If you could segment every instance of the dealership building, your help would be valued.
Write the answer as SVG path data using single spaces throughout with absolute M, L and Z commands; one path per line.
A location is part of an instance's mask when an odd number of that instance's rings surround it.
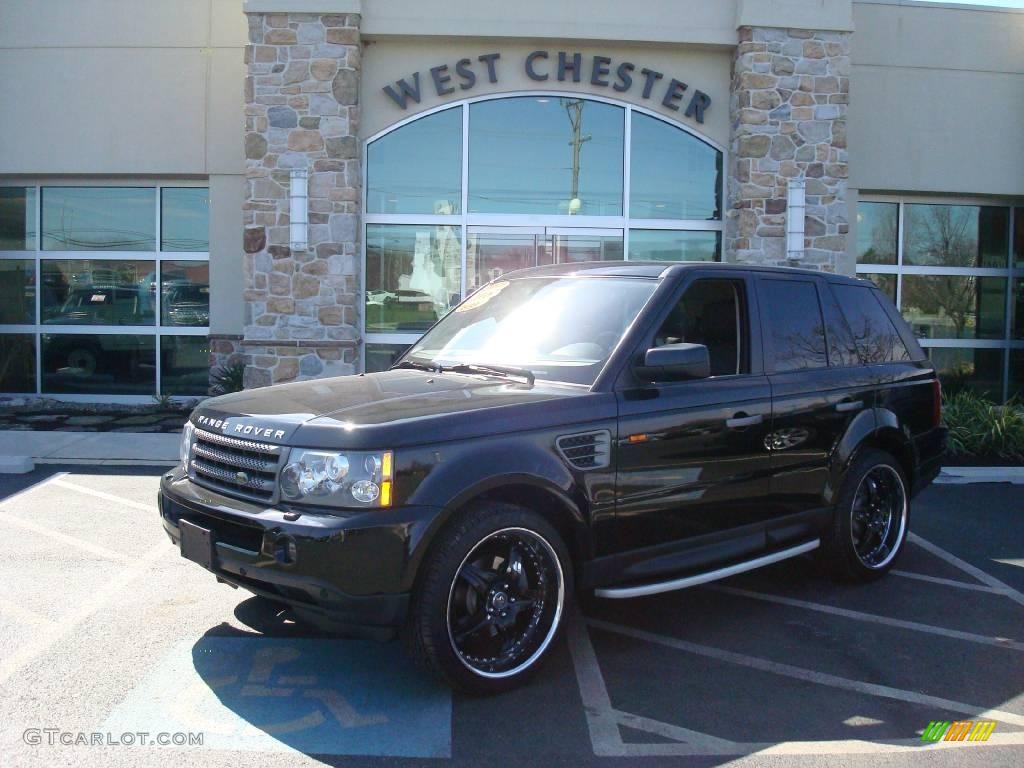
M 485 282 L 511 270 L 539 264 L 596 260 L 705 260 L 808 267 L 871 278 L 893 298 L 950 386 L 969 388 L 1001 401 L 1024 392 L 1024 11 L 904 0 L 517 0 L 34 0 L 0 2 L 0 392 L 66 399 L 148 401 L 156 394 L 194 396 L 206 393 L 211 371 L 244 373 L 246 387 L 382 369 L 447 310 Z

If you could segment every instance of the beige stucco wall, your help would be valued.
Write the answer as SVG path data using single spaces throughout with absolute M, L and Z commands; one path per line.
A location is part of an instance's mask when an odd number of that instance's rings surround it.
M 849 133 L 851 185 L 864 192 L 872 190 L 995 195 L 1024 195 L 1024 143 L 1020 140 L 1024 116 L 1024 12 L 980 8 L 973 9 L 868 0 L 854 3 L 855 34 L 853 40 Z
M 586 43 L 542 40 L 527 42 L 476 39 L 436 40 L 385 39 L 370 42 L 364 49 L 361 137 L 369 137 L 401 120 L 442 104 L 485 95 L 526 91 L 567 91 L 593 94 L 639 105 L 680 122 L 722 146 L 727 146 L 729 139 L 728 103 L 731 55 L 728 50 L 705 48 L 698 49 L 664 45 L 629 45 L 595 42 Z M 595 54 L 612 58 L 610 81 L 614 83 L 617 64 L 627 61 L 636 65 L 632 88 L 624 93 L 590 83 L 592 58 Z M 403 110 L 382 90 L 400 78 L 410 81 L 411 73 L 419 71 L 422 99 Z M 581 54 L 582 69 L 580 82 L 558 82 L 557 77 L 558 51 L 565 51 L 569 58 L 576 52 Z M 697 88 L 712 98 L 703 125 L 683 115 L 690 97 Z M 429 69 L 443 64 L 448 65 L 456 93 L 438 97 Z M 661 105 L 665 90 L 672 77 L 688 84 L 677 112 Z M 456 61 L 470 57 L 477 77 L 476 83 L 470 90 L 460 91 L 455 71 Z M 537 62 L 536 71 L 550 73 L 547 81 L 534 81 L 527 76 L 524 63 L 528 54 L 536 50 L 547 50 L 550 58 Z M 639 70 L 643 67 L 664 73 L 647 100 L 642 98 L 643 80 Z M 479 55 L 500 52 L 500 59 L 495 62 L 498 83 L 490 84 L 485 65 L 476 60 Z

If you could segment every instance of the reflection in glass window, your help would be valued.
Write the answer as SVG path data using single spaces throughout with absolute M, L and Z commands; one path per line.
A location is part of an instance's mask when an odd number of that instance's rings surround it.
M 467 295 L 481 286 L 509 272 L 537 265 L 538 236 L 533 234 L 503 233 L 471 233 L 467 237 L 467 280 L 466 285 Z
M 1009 223 L 1009 208 L 957 205 L 907 204 L 905 208 L 903 264 L 921 266 L 1007 268 Z
M 630 218 L 720 219 L 720 198 L 721 153 L 690 134 L 659 119 L 633 111 L 631 131 L 631 173 Z
M 1018 404 L 1024 401 L 1024 349 L 1010 349 L 1010 356 L 1009 383 L 1008 399 L 1013 400 Z
M 1024 268 L 1024 207 L 1018 207 L 1014 209 L 1014 237 L 1012 263 L 1018 269 Z
M 865 273 L 858 273 L 857 277 L 870 280 L 895 304 L 897 300 L 897 276 L 893 274 Z
M 155 251 L 155 188 L 97 187 L 43 187 L 42 192 L 42 250 L 54 250 Z
M 0 392 L 15 393 L 34 393 L 36 388 L 36 359 L 35 336 L 31 334 L 0 334 Z
M 163 261 L 161 265 L 161 321 L 162 325 L 181 326 L 207 326 L 209 322 L 209 263 L 204 261 Z
M 940 377 L 945 395 L 950 395 L 967 390 L 997 401 L 1002 398 L 1003 379 L 1003 365 L 1004 349 L 978 349 L 934 347 L 927 350 L 928 354 Z
M 162 335 L 161 340 L 161 393 L 165 395 L 194 396 L 206 395 L 209 387 L 209 360 L 210 344 L 205 336 L 172 336 Z
M 827 358 L 824 326 L 815 283 L 808 281 L 767 279 L 760 282 L 758 293 L 762 300 L 762 312 L 767 311 L 774 320 L 769 329 L 774 359 L 774 371 L 779 372 L 827 367 Z
M 622 214 L 624 142 L 624 110 L 617 106 L 581 99 L 543 96 L 512 98 L 470 104 L 469 191 L 469 209 L 471 213 L 548 214 L 605 216 Z
M 717 261 L 720 251 L 720 233 L 711 231 L 635 230 L 630 230 L 629 259 L 637 261 Z
M 104 334 L 42 334 L 42 393 L 111 394 L 153 394 L 155 390 L 155 335 Z
M 9 260 L 3 258 L 0 262 L 0 324 L 34 324 L 36 287 L 35 282 L 35 264 L 33 260 L 19 259 Z
M 1012 319 L 1012 337 L 1016 339 L 1024 339 L 1024 279 L 1018 278 L 1014 280 L 1013 312 Z
M 853 335 L 860 359 L 867 363 L 873 363 L 910 360 L 910 354 L 892 322 L 871 288 L 838 284 L 830 286 L 847 321 L 848 326 Z
M 209 189 L 204 187 L 200 188 L 176 188 L 170 187 L 161 189 L 161 250 L 176 252 L 209 252 Z
M 14 187 L 0 187 L 0 250 L 36 250 L 36 234 L 35 230 L 36 216 L 36 188 Z
M 560 263 L 575 263 L 595 261 L 623 261 L 623 237 L 616 235 L 555 234 L 549 237 L 544 252 L 540 254 L 541 264 Z
M 44 324 L 77 325 L 151 325 L 155 323 L 156 279 L 154 261 L 120 260 L 41 260 L 41 319 Z
M 410 345 L 394 344 L 365 344 L 365 369 L 367 373 L 383 371 L 389 369 L 401 354 L 408 349 Z
M 859 202 L 857 206 L 856 241 L 856 252 L 857 262 L 861 264 L 897 264 L 898 226 L 898 203 Z
M 366 329 L 372 331 L 424 331 L 461 299 L 461 247 L 458 227 L 421 225 L 368 225 L 366 229 Z
M 1005 330 L 1005 294 L 1007 281 L 1003 278 L 927 275 L 903 275 L 902 313 L 918 338 L 1002 338 Z
M 462 134 L 462 108 L 453 108 L 418 119 L 387 134 L 369 144 L 367 150 L 367 212 L 405 214 L 461 214 Z

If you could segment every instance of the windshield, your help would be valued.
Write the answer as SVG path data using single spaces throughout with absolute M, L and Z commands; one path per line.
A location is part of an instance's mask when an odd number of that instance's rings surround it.
M 500 280 L 486 285 L 453 310 L 415 345 L 403 360 L 449 367 L 460 364 L 502 366 L 527 370 L 540 379 L 591 385 L 624 332 L 656 289 L 657 282 L 651 279 L 558 276 Z

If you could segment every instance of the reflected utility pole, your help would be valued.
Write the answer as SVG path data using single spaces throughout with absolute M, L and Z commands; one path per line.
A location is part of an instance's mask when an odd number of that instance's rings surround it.
M 581 128 L 584 101 L 580 99 L 561 99 L 562 103 L 566 109 L 572 129 L 572 139 L 569 143 L 572 147 L 572 180 L 569 207 L 569 213 L 574 215 L 579 209 L 580 205 L 577 201 L 579 197 L 580 153 L 583 144 L 592 139 L 591 135 L 582 135 Z

